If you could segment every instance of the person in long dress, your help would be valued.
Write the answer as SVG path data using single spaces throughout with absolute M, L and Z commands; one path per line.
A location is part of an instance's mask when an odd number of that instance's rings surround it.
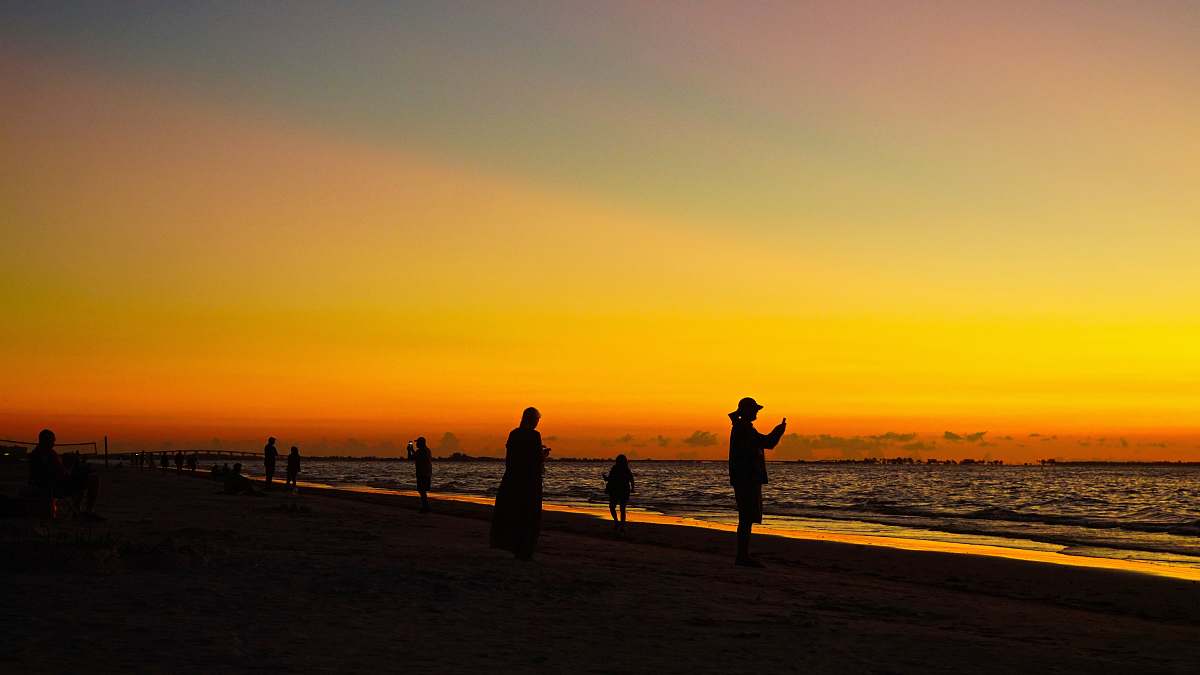
M 510 432 L 506 445 L 505 471 L 497 493 L 493 515 L 490 540 L 492 547 L 511 551 L 518 559 L 527 560 L 532 557 L 540 531 L 544 462 L 551 449 L 542 445 L 541 435 L 536 429 L 541 416 L 536 408 L 530 407 L 524 410 L 519 427 Z

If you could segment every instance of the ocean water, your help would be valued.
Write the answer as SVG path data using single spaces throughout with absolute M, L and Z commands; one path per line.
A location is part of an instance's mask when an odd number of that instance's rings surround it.
M 1075 555 L 1154 561 L 1200 567 L 1200 466 L 931 466 L 770 463 L 770 482 L 764 489 L 765 524 L 774 527 L 982 544 L 1055 551 Z M 636 482 L 630 508 L 638 510 L 724 522 L 737 521 L 724 462 L 668 461 L 632 461 Z M 304 462 L 302 479 L 325 484 L 415 490 L 413 465 L 407 462 L 313 461 Z M 565 461 L 546 463 L 545 501 L 574 506 L 608 504 L 601 476 L 611 465 L 606 462 Z M 503 472 L 503 462 L 442 462 L 434 463 L 434 492 L 493 496 Z

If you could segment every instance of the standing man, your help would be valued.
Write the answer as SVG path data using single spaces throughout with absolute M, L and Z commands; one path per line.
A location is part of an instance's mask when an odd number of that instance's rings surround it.
M 762 407 L 753 398 L 747 397 L 740 400 L 736 411 L 729 414 L 732 424 L 729 447 L 729 462 L 730 482 L 734 489 L 739 518 L 737 532 L 738 547 L 736 565 L 752 567 L 763 567 L 761 563 L 749 555 L 749 548 L 752 524 L 762 522 L 762 486 L 768 482 L 764 450 L 773 449 L 781 439 L 786 429 L 786 418 L 768 434 L 761 434 L 755 428 L 753 423 Z
M 420 436 L 416 441 L 413 456 L 416 472 L 417 489 L 420 495 L 421 504 L 420 513 L 429 513 L 430 509 L 428 504 L 427 493 L 431 487 L 432 475 L 432 457 L 425 438 Z
M 266 488 L 270 489 L 275 471 L 276 463 L 278 452 L 275 446 L 276 441 L 276 437 L 269 437 L 268 441 L 264 449 L 264 466 L 266 475 L 265 480 Z

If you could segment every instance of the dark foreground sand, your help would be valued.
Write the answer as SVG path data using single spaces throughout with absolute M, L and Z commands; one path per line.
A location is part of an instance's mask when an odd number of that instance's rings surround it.
M 211 481 L 126 469 L 108 471 L 100 507 L 108 522 L 93 526 L 67 522 L 45 529 L 24 518 L 0 518 L 0 672 L 226 671 L 587 672 L 1124 672 L 1200 672 L 1200 583 L 982 557 L 768 538 L 756 542 L 768 570 L 734 568 L 731 534 L 665 525 L 633 524 L 624 540 L 613 537 L 607 524 L 579 514 L 547 513 L 540 554 L 532 564 L 486 548 L 488 507 L 468 503 L 436 502 L 438 513 L 421 516 L 412 497 L 307 491 L 296 499 L 277 492 L 261 498 L 223 496 Z M 24 466 L 0 466 L 0 490 L 12 495 Z

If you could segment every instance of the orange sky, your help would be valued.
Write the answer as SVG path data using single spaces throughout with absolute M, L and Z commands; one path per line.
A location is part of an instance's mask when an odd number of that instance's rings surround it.
M 1200 459 L 1200 322 L 1194 310 L 1200 249 L 1197 144 L 1195 46 L 1148 16 L 1104 10 L 1071 18 L 905 13 L 897 30 L 832 5 L 815 14 L 779 7 L 730 16 L 701 6 L 648 13 L 633 5 L 605 18 L 631 31 L 599 31 L 564 14 L 480 17 L 421 16 L 451 38 L 402 34 L 410 24 L 341 17 L 315 37 L 303 11 L 257 41 L 228 27 L 173 33 L 205 17 L 154 18 L 130 39 L 112 17 L 15 16 L 0 43 L 0 78 L 7 83 L 0 115 L 1 299 L 10 323 L 0 342 L 0 435 L 25 440 L 49 424 L 66 440 L 110 435 L 118 447 L 213 441 L 258 445 L 267 433 L 329 450 L 384 451 L 418 434 L 454 433 L 468 452 L 494 452 L 525 404 L 542 407 L 547 431 L 569 455 L 720 456 L 728 411 L 743 394 L 765 401 L 767 423 L 787 415 L 796 434 L 839 438 L 920 431 L 923 450 L 794 439 L 791 456 L 900 455 Z M 970 448 L 943 438 L 946 430 L 1015 440 Z M 490 31 L 530 34 L 528 51 Z M 1095 56 L 1101 45 L 1125 49 L 1121 63 Z M 715 433 L 719 443 L 683 442 L 697 431 Z M 677 32 L 679 13 L 693 13 L 688 34 Z

